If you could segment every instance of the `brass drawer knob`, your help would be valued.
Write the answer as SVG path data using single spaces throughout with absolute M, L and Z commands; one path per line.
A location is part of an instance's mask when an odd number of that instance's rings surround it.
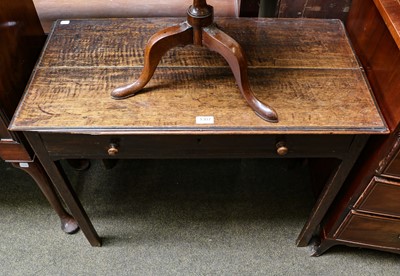
M 276 145 L 277 150 L 276 151 L 278 155 L 283 156 L 287 154 L 289 150 L 288 147 L 287 147 L 285 142 L 281 141 L 282 142 L 278 142 Z
M 118 154 L 119 151 L 116 144 L 112 143 L 113 144 L 110 144 L 108 151 L 108 155 L 112 156 L 116 156 L 114 155 Z

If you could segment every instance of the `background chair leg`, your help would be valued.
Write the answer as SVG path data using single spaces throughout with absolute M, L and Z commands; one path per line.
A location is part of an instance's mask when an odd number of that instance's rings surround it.
M 11 163 L 13 166 L 22 170 L 29 174 L 35 181 L 46 198 L 59 217 L 61 222 L 61 229 L 66 233 L 71 234 L 75 233 L 80 229 L 75 219 L 64 209 L 63 205 L 60 200 L 54 187 L 43 168 L 41 164 L 36 160 L 28 163 Z

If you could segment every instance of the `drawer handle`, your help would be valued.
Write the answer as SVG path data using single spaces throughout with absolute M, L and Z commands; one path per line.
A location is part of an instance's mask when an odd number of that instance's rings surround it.
M 281 141 L 276 144 L 277 151 L 276 149 L 276 151 L 278 155 L 283 156 L 287 154 L 289 150 L 288 147 L 287 147 L 285 142 Z
M 108 155 L 113 156 L 117 155 L 119 151 L 117 145 L 113 143 L 111 143 L 108 150 Z

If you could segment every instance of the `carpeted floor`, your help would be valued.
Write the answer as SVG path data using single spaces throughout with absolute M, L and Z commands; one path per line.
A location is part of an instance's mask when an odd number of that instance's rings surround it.
M 74 171 L 64 162 L 64 167 L 98 233 L 103 239 L 103 247 L 92 249 L 80 231 L 74 235 L 66 235 L 61 231 L 57 217 L 31 178 L 23 172 L 0 160 L 0 275 L 400 275 L 400 255 L 370 250 L 336 246 L 320 257 L 310 257 L 308 248 L 295 247 L 295 241 L 306 219 L 313 202 L 309 183 L 307 167 L 300 162 L 281 160 L 251 160 L 122 160 L 111 170 L 104 169 L 101 162 L 94 160 L 87 171 Z

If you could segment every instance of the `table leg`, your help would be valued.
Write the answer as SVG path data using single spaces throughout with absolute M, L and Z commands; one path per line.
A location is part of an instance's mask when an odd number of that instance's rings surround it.
M 76 221 L 64 208 L 50 180 L 44 170 L 41 164 L 35 159 L 33 162 L 25 163 L 25 165 L 21 167 L 21 163 L 12 163 L 13 166 L 22 170 L 29 174 L 33 178 L 44 195 L 52 207 L 58 215 L 60 219 L 61 223 L 61 227 L 63 231 L 69 234 L 75 233 L 80 229 Z
M 70 184 L 59 164 L 57 164 L 51 159 L 38 134 L 37 133 L 27 132 L 26 136 L 37 156 L 54 185 L 57 189 L 61 197 L 70 211 L 72 215 L 76 220 L 80 228 L 92 246 L 101 246 L 101 240 L 82 206 L 80 201 Z
M 336 171 L 331 176 L 325 185 L 313 207 L 313 208 L 307 221 L 297 239 L 296 244 L 300 247 L 308 245 L 311 240 L 318 230 L 320 224 L 326 213 L 339 191 L 365 144 L 369 136 L 367 135 L 355 135 L 353 142 L 347 154 L 342 159 Z

